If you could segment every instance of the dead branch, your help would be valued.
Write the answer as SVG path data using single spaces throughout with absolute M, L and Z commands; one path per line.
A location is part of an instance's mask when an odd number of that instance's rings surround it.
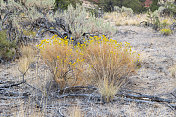
M 124 97 L 134 99 L 144 100 L 156 102 L 163 102 L 172 103 L 176 103 L 176 101 L 170 99 L 166 99 L 155 96 L 147 95 L 136 95 L 130 94 L 118 93 L 120 94 L 116 94 L 116 96 Z
M 20 82 L 13 84 L 6 84 L 2 86 L 0 86 L 0 90 L 3 90 L 4 88 L 8 88 L 21 85 L 22 84 L 26 82 L 27 81 L 20 81 Z

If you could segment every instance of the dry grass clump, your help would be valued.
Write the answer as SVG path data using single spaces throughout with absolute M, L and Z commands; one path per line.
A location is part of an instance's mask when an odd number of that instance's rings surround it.
M 171 74 L 171 76 L 175 78 L 176 76 L 176 65 L 174 65 L 170 67 L 169 70 Z
M 70 117 L 84 117 L 83 113 L 80 108 L 79 106 L 75 106 L 71 108 L 70 111 Z
M 61 89 L 67 86 L 84 85 L 90 84 L 98 87 L 100 92 L 103 97 L 107 98 L 107 101 L 111 100 L 118 90 L 125 82 L 127 77 L 131 75 L 135 72 L 136 64 L 138 57 L 137 53 L 132 52 L 130 44 L 126 42 L 125 44 L 119 43 L 115 40 L 108 39 L 103 35 L 102 37 L 94 36 L 96 37 L 91 37 L 82 44 L 79 43 L 75 46 L 65 38 L 65 39 L 58 38 L 54 36 L 52 39 L 44 40 L 41 41 L 41 44 L 38 45 L 40 49 L 40 53 L 44 61 L 49 67 L 53 75 L 54 79 L 60 86 Z
M 37 52 L 37 51 L 34 47 L 29 45 L 28 46 L 24 46 L 24 45 L 20 47 L 20 51 L 23 58 L 24 57 L 30 58 L 28 57 L 34 58 L 36 56 Z
M 105 14 L 104 19 L 115 23 L 116 26 L 125 25 L 140 25 L 140 22 L 145 21 L 147 17 L 147 16 L 146 14 L 128 15 L 128 14 L 124 12 L 120 13 L 116 12 L 110 12 L 112 13 L 107 13 Z
M 30 61 L 27 57 L 24 57 L 20 58 L 18 63 L 19 71 L 23 74 L 25 74 L 29 68 L 31 62 Z
M 23 74 L 25 74 L 29 68 L 31 64 L 35 61 L 35 57 L 37 53 L 37 51 L 31 46 L 21 46 L 20 50 L 21 52 L 22 57 L 20 58 L 18 63 L 19 69 L 19 71 Z
M 114 85 L 114 81 L 109 82 L 108 78 L 104 78 L 104 80 L 103 81 L 99 81 L 98 83 L 98 87 L 99 91 L 102 96 L 102 98 L 104 102 L 108 102 L 112 101 L 115 95 L 118 91 L 120 87 L 120 85 L 118 86 Z
M 116 26 L 127 25 L 140 25 L 141 22 L 151 20 L 150 18 L 149 20 L 149 17 L 147 13 L 145 14 L 138 14 L 128 15 L 127 13 L 123 12 L 110 12 L 112 13 L 107 13 L 104 15 L 104 19 L 108 21 L 114 22 Z M 161 17 L 158 15 L 160 23 L 161 23 L 161 27 L 165 28 L 166 27 L 167 27 L 173 23 L 174 22 L 175 22 L 173 18 L 169 17 Z

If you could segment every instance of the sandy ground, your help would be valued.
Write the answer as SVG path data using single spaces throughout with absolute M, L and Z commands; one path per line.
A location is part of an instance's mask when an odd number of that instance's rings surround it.
M 46 92 L 46 86 L 51 78 L 48 71 L 46 66 L 42 63 L 38 63 L 33 66 L 38 69 L 30 69 L 30 70 L 26 77 L 27 83 L 31 85 L 31 86 L 24 84 L 23 84 L 18 87 L 9 88 L 10 91 L 19 92 L 29 92 L 32 94 L 27 98 L 22 99 L 14 98 L 3 99 L 4 90 L 0 91 L 0 116 L 19 116 L 21 117 L 29 115 L 33 117 L 41 116 L 54 117 L 73 116 L 68 114 L 73 111 L 74 106 L 78 106 L 85 117 L 175 117 L 176 112 L 170 108 L 166 104 L 154 103 L 139 103 L 126 101 L 122 99 L 118 99 L 113 102 L 105 104 L 100 104 L 95 100 L 90 100 L 87 98 L 83 98 L 79 97 L 58 99 L 52 96 L 52 93 L 50 98 L 46 98 L 47 96 L 43 94 L 35 88 L 39 89 L 43 92 Z M 113 38 L 120 42 L 129 42 L 135 51 L 137 51 L 141 55 L 140 59 L 141 67 L 137 72 L 137 74 L 129 78 L 129 82 L 123 87 L 125 90 L 129 90 L 140 93 L 150 95 L 154 95 L 165 98 L 174 99 L 174 97 L 170 93 L 176 91 L 176 79 L 171 74 L 169 70 L 176 62 L 176 34 L 169 36 L 163 36 L 158 32 L 151 30 L 153 29 L 134 26 L 121 26 L 117 28 L 117 34 Z M 0 81 L 6 82 L 7 81 L 14 81 L 22 79 L 18 70 L 17 63 L 13 62 L 14 63 L 0 64 Z M 36 88 L 30 87 L 32 86 Z

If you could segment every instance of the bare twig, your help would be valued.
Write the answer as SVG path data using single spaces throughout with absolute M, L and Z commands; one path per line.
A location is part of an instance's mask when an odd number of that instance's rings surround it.
M 128 94 L 118 93 L 120 94 L 116 94 L 116 96 L 127 97 L 127 98 L 136 99 L 145 100 L 157 102 L 163 102 L 172 103 L 176 103 L 176 101 L 170 99 L 166 99 L 155 96 L 147 95 L 138 95 Z
M 0 89 L 13 87 L 16 86 L 18 86 L 26 82 L 27 81 L 20 81 L 20 82 L 13 84 L 7 84 L 3 86 L 0 86 Z

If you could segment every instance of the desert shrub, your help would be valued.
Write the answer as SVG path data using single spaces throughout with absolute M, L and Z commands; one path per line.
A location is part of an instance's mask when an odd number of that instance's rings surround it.
M 77 4 L 75 9 L 72 5 L 69 5 L 67 10 L 62 14 L 61 15 L 64 19 L 67 24 L 68 24 L 70 29 L 72 33 L 72 37 L 75 39 L 78 39 L 82 37 L 83 33 L 88 33 L 92 34 L 99 33 L 105 34 L 110 36 L 114 34 L 115 32 L 115 28 L 110 25 L 110 23 L 106 22 L 101 18 L 96 18 L 96 17 L 92 15 L 87 12 L 86 8 L 78 4 Z
M 112 80 L 116 80 L 113 82 L 117 83 L 121 82 L 121 80 L 132 73 L 135 69 L 135 63 L 137 60 L 136 55 L 135 57 L 133 52 L 133 55 L 128 42 L 124 45 L 121 44 L 123 43 L 117 43 L 117 41 L 115 40 L 111 40 L 103 36 L 102 38 L 100 37 L 93 37 L 90 41 L 89 39 L 88 45 L 84 51 L 85 55 L 85 62 L 86 62 L 91 66 L 89 67 L 93 70 L 94 78 L 95 78 L 94 81 L 96 82 L 100 80 L 102 81 L 106 76 L 110 81 Z
M 104 36 L 100 37 L 93 37 L 88 41 L 88 45 L 84 51 L 85 62 L 90 66 L 89 68 L 92 74 L 92 84 L 93 84 L 99 88 L 99 91 L 102 96 L 104 100 L 108 102 L 112 100 L 114 96 L 118 91 L 122 85 L 126 82 L 126 78 L 131 75 L 135 72 L 135 68 L 138 56 L 133 53 L 132 51 L 129 43 L 125 43 L 125 46 L 121 43 L 117 43 L 117 41 L 115 40 L 111 40 L 107 38 Z
M 147 10 L 146 9 L 142 4 L 143 4 L 143 1 L 139 0 L 132 0 L 134 1 L 130 0 L 123 0 L 122 5 L 123 6 L 129 8 L 131 8 L 134 12 L 135 13 L 141 13 Z
M 46 39 L 41 41 L 41 45 L 40 43 L 38 46 L 40 49 L 40 53 L 46 65 L 48 65 L 51 72 L 55 81 L 60 85 L 60 88 L 63 88 L 67 86 L 81 85 L 82 84 L 83 86 L 83 79 L 80 75 L 81 71 L 82 73 L 83 68 L 82 64 L 84 60 L 82 57 L 82 54 L 79 49 L 75 47 L 73 51 L 73 45 L 70 43 L 69 43 L 67 39 L 63 39 L 56 37 L 53 36 L 53 38 L 46 40 Z
M 33 38 L 35 35 L 33 29 L 35 30 L 34 25 L 35 27 L 34 22 L 32 26 L 30 24 L 38 19 L 48 16 L 47 14 L 51 13 L 53 11 L 54 5 L 54 0 L 40 0 L 36 1 L 32 0 L 21 0 L 20 2 L 18 1 L 12 0 L 8 0 L 8 4 L 2 0 L 0 9 L 2 18 L 3 18 L 2 28 L 5 29 L 10 30 L 9 32 L 8 30 L 9 40 L 15 40 L 13 39 L 19 40 L 23 37 L 23 33 L 27 36 L 31 35 Z M 47 17 L 47 19 L 52 19 L 52 17 Z M 27 31 L 29 30 L 30 27 L 31 31 Z M 10 28 L 11 26 L 11 30 Z M 5 11 L 7 12 L 4 12 Z
M 147 20 L 150 25 L 151 23 L 152 28 L 155 30 L 159 30 L 161 25 L 161 22 L 160 22 L 158 10 L 156 10 L 153 12 L 150 10 L 148 10 L 147 15 Z
M 165 19 L 161 21 L 161 28 L 165 28 L 169 26 L 170 25 L 171 25 L 167 19 Z
M 133 14 L 133 10 L 130 8 L 129 8 L 122 6 L 122 12 L 124 12 L 128 14 L 128 15 L 132 15 Z
M 158 9 L 158 12 L 160 15 L 161 16 L 164 14 L 165 8 L 164 6 L 160 6 Z
M 143 0 L 142 2 L 139 0 L 132 0 L 134 1 L 128 0 L 100 0 L 97 2 L 93 1 L 95 0 L 90 0 L 88 1 L 92 1 L 100 7 L 104 9 L 104 11 L 109 12 L 111 12 L 115 10 L 116 9 L 115 6 L 119 6 L 120 7 L 124 6 L 128 8 L 132 8 L 135 13 L 139 13 L 140 12 L 145 11 L 145 9 L 142 4 Z
M 15 54 L 15 48 L 16 46 L 14 41 L 8 41 L 7 38 L 7 34 L 6 30 L 1 30 L 0 33 L 0 59 L 3 60 L 9 60 L 13 58 Z
M 166 0 L 160 0 L 159 4 L 161 7 L 160 9 L 159 7 L 160 13 L 160 15 L 165 16 L 171 16 L 176 17 L 176 1 L 174 0 L 164 1 Z
M 54 79 L 60 86 L 61 89 L 67 86 L 84 85 L 90 85 L 90 84 L 101 88 L 99 90 L 103 97 L 109 101 L 110 99 L 109 97 L 113 98 L 113 96 L 120 87 L 122 85 L 126 82 L 126 78 L 134 73 L 136 68 L 136 63 L 139 56 L 131 50 L 129 43 L 121 44 L 123 43 L 118 43 L 114 40 L 110 40 L 103 35 L 102 37 L 95 36 L 90 38 L 89 40 L 85 40 L 82 44 L 79 43 L 75 46 L 65 38 L 66 39 L 62 39 L 55 36 L 51 39 L 43 40 L 41 42 L 38 46 L 40 48 L 40 52 L 41 56 L 45 63 L 49 68 L 52 74 Z M 109 88 L 113 88 L 114 92 L 108 92 Z M 104 87 L 108 87 L 107 91 L 103 91 Z
M 167 28 L 163 28 L 165 29 L 161 29 L 160 31 L 162 34 L 167 36 L 172 34 L 172 30 Z
M 119 12 L 121 12 L 121 8 L 118 6 L 114 6 L 114 11 Z
M 150 8 L 150 9 L 153 13 L 156 9 L 157 11 L 159 7 L 158 1 L 159 3 L 159 0 L 152 0 L 152 3 L 149 8 Z
M 74 6 L 74 9 L 76 7 L 76 3 L 81 3 L 80 0 L 55 0 L 55 8 L 58 9 L 58 8 L 64 10 L 66 10 L 69 5 L 72 4 L 70 5 Z

